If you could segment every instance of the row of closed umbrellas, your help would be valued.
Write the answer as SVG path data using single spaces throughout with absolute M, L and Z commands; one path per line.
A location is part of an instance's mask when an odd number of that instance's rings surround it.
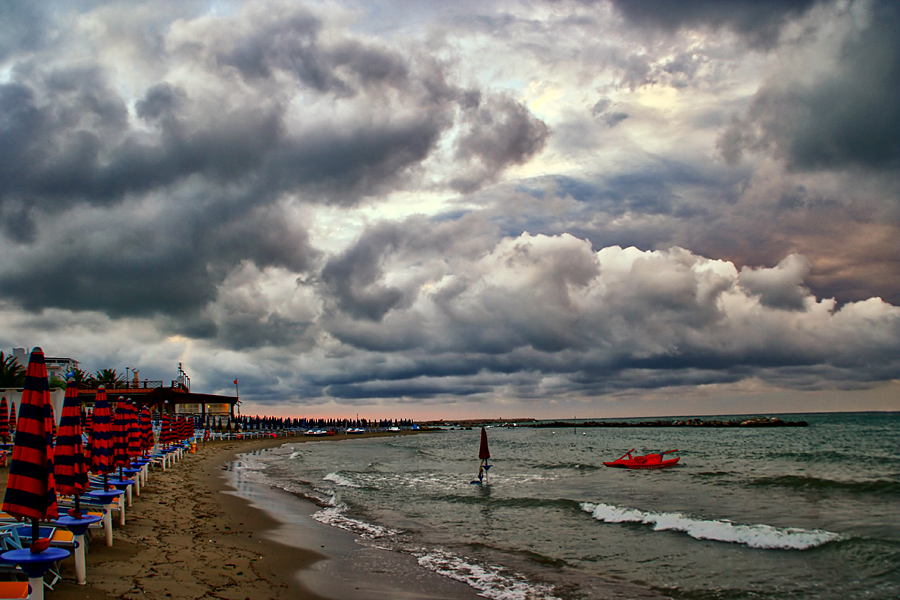
M 149 409 L 145 408 L 138 412 L 132 402 L 120 398 L 113 414 L 103 387 L 98 389 L 90 422 L 88 444 L 84 446 L 82 425 L 83 417 L 74 380 L 70 378 L 67 385 L 58 431 L 56 432 L 45 361 L 42 348 L 33 348 L 27 369 L 24 389 L 20 403 L 6 492 L 1 509 L 19 520 L 27 519 L 32 522 L 31 560 L 38 561 L 49 540 L 40 540 L 38 522 L 59 519 L 57 493 L 75 497 L 75 508 L 69 512 L 72 518 L 81 519 L 78 500 L 89 488 L 88 472 L 104 476 L 104 488 L 108 488 L 107 479 L 110 473 L 128 466 L 132 460 L 151 451 L 155 443 Z M 160 445 L 169 445 L 193 435 L 193 425 L 188 419 L 179 419 L 177 426 L 173 426 L 168 414 L 164 414 L 159 439 Z M 0 401 L 0 436 L 4 434 L 2 416 L 4 405 Z

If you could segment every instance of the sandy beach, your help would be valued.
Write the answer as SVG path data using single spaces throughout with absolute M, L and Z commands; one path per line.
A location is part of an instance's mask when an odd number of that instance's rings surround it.
M 412 558 L 377 550 L 360 548 L 353 543 L 353 535 L 310 520 L 288 524 L 277 521 L 255 505 L 269 500 L 262 498 L 252 503 L 234 492 L 225 470 L 238 453 L 250 453 L 286 443 L 304 443 L 310 439 L 300 437 L 258 440 L 209 442 L 165 471 L 155 470 L 127 513 L 126 527 L 114 527 L 114 547 L 107 547 L 98 529 L 87 557 L 87 586 L 74 584 L 74 562 L 70 559 L 62 562 L 62 579 L 46 597 L 54 600 L 155 599 L 282 599 L 297 598 L 313 600 L 435 599 L 478 598 L 472 588 L 417 567 Z M 305 506 L 281 490 L 270 490 L 271 501 L 290 501 Z M 3 470 L 2 485 L 5 491 L 7 469 Z M 339 442 L 344 436 L 335 436 L 326 443 Z M 308 503 L 309 514 L 316 508 Z

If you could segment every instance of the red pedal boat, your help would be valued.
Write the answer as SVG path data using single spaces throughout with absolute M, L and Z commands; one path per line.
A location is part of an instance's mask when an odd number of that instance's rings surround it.
M 666 451 L 661 453 L 654 453 L 641 456 L 632 456 L 633 448 L 617 460 L 610 462 L 604 462 L 603 464 L 608 467 L 632 469 L 657 469 L 671 467 L 676 465 L 680 459 L 680 457 L 665 459 L 664 455 L 678 452 L 678 449 Z

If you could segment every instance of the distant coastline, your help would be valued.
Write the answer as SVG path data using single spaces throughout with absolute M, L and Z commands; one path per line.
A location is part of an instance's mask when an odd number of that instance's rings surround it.
M 441 427 L 451 427 L 470 428 L 476 426 L 549 428 L 564 428 L 579 427 L 586 428 L 609 427 L 617 428 L 638 427 L 807 427 L 809 422 L 802 420 L 786 420 L 770 416 L 745 416 L 726 420 L 719 418 L 663 418 L 648 420 L 623 419 L 611 420 L 562 420 L 548 421 L 533 419 L 504 420 L 500 419 L 471 419 L 421 422 L 419 425 L 426 428 Z

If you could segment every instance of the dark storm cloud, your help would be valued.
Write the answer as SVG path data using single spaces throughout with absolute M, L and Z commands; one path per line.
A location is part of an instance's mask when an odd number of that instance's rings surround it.
M 821 0 L 683 0 L 676 2 L 665 0 L 611 0 L 617 10 L 630 22 L 636 25 L 653 27 L 672 32 L 685 28 L 705 27 L 730 29 L 745 38 L 750 45 L 757 47 L 772 47 L 777 41 L 781 29 L 789 20 L 799 17 Z
M 40 85 L 8 84 L 0 87 L 0 108 L 5 116 L 0 123 L 0 155 L 3 159 L 0 202 L 16 197 L 27 197 L 38 203 L 59 208 L 70 203 L 114 204 L 120 202 L 124 194 L 144 192 L 175 183 L 193 174 L 198 174 L 226 182 L 238 179 L 256 167 L 271 148 L 278 147 L 281 134 L 280 113 L 260 109 L 231 111 L 192 121 L 190 125 L 177 112 L 178 104 L 184 104 L 184 92 L 164 84 L 155 85 L 137 105 L 138 115 L 159 124 L 159 136 L 153 138 L 131 131 L 124 100 L 107 85 L 104 75 L 97 70 L 53 71 Z
M 353 205 L 361 198 L 388 192 L 404 183 L 404 175 L 426 158 L 433 150 L 444 128 L 444 123 L 424 117 L 378 126 L 322 127 L 305 136 L 288 140 L 274 153 L 260 171 L 257 183 L 260 193 L 281 190 L 302 189 L 312 197 L 342 205 Z
M 555 1 L 553 9 L 526 3 L 387 5 L 392 18 L 361 12 L 382 3 L 300 5 L 279 0 L 257 3 L 55 4 L 47 12 L 23 2 L 0 36 L 0 309 L 4 340 L 50 335 L 111 362 L 146 345 L 156 361 L 202 360 L 205 382 L 239 379 L 260 402 L 352 405 L 452 401 L 582 399 L 632 390 L 755 382 L 791 389 L 866 387 L 897 377 L 896 226 L 871 206 L 897 195 L 883 174 L 896 164 L 896 9 L 878 2 L 870 24 L 860 3 L 814 10 L 815 2 L 616 2 L 614 7 Z M 856 17 L 864 25 L 800 85 L 769 73 L 803 69 L 790 61 L 854 27 Z M 725 126 L 718 150 L 734 166 L 746 152 L 774 153 L 794 169 L 787 173 L 777 161 L 747 161 L 738 168 L 713 161 L 710 139 Z M 855 181 L 845 174 L 816 178 L 814 171 L 864 164 L 875 168 Z
M 741 285 L 751 293 L 759 296 L 761 303 L 765 306 L 790 310 L 803 310 L 804 302 L 809 295 L 809 290 L 802 283 L 809 273 L 809 265 L 805 258 L 794 255 L 790 255 L 782 261 L 773 269 L 743 268 L 740 274 Z
M 499 241 L 490 253 L 448 273 L 427 268 L 439 253 L 408 252 L 401 230 L 391 228 L 356 247 L 359 253 L 369 252 L 375 258 L 358 261 L 366 273 L 365 286 L 377 289 L 387 281 L 385 263 L 395 272 L 414 267 L 432 273 L 430 289 L 354 326 L 335 328 L 336 321 L 325 325 L 337 337 L 359 350 L 340 362 L 343 367 L 309 378 L 333 396 L 355 399 L 419 394 L 423 397 L 479 393 L 480 386 L 513 386 L 519 396 L 546 394 L 549 382 L 572 393 L 608 393 L 623 389 L 738 382 L 751 376 L 801 389 L 843 384 L 848 368 L 863 370 L 862 380 L 885 380 L 898 367 L 891 353 L 898 344 L 891 333 L 872 347 L 846 337 L 846 332 L 855 328 L 860 342 L 884 327 L 893 332 L 899 325 L 897 309 L 875 299 L 836 309 L 832 302 L 815 300 L 803 282 L 809 268 L 803 257 L 789 256 L 776 266 L 738 269 L 727 263 L 702 258 L 677 248 L 657 253 L 611 247 L 594 254 L 587 243 L 569 236 L 524 236 Z M 426 239 L 430 225 L 419 222 L 416 238 Z
M 861 167 L 879 170 L 896 170 L 900 164 L 900 35 L 900 5 L 889 1 L 874 2 L 865 25 L 846 39 L 837 58 L 837 68 L 811 82 L 772 81 L 759 90 L 745 116 L 732 124 L 719 140 L 719 148 L 724 158 L 734 165 L 745 152 L 772 152 L 785 160 L 790 167 L 798 170 L 841 169 L 849 167 Z
M 322 20 L 297 7 L 275 15 L 261 13 L 248 20 L 213 19 L 202 23 L 203 36 L 157 46 L 165 52 L 158 61 L 200 70 L 211 80 L 202 86 L 158 80 L 130 103 L 108 69 L 85 61 L 23 62 L 0 87 L 0 210 L 6 239 L 36 247 L 30 255 L 0 271 L 4 293 L 30 311 L 50 307 L 106 311 L 117 316 L 168 314 L 202 337 L 222 334 L 230 345 L 261 345 L 263 337 L 247 332 L 253 322 L 269 332 L 305 331 L 306 324 L 291 325 L 289 316 L 253 312 L 248 318 L 226 314 L 221 329 L 197 312 L 213 301 L 227 274 L 245 260 L 261 268 L 282 267 L 298 274 L 308 270 L 312 256 L 305 227 L 286 218 L 279 200 L 287 193 L 298 201 L 347 205 L 414 184 L 417 168 L 434 154 L 442 140 L 458 127 L 463 132 L 446 143 L 458 151 L 445 164 L 451 182 L 463 171 L 470 191 L 499 177 L 506 167 L 524 163 L 542 148 L 548 133 L 545 125 L 507 95 L 459 87 L 447 79 L 443 64 L 426 56 L 344 36 L 325 36 Z M 376 319 L 403 300 L 392 287 L 368 288 L 367 269 L 350 256 L 331 261 L 323 276 L 337 290 L 338 306 L 352 315 Z M 116 217 L 98 216 L 90 235 L 40 236 L 40 230 L 92 206 L 108 207 Z M 325 114 L 288 114 L 293 92 L 290 80 L 313 92 L 312 100 L 324 99 Z M 48 279 L 62 283 L 69 293 L 53 294 L 40 284 Z M 353 103 L 345 108 L 328 107 L 339 100 Z M 245 86 L 234 86 L 233 73 L 245 80 Z
M 329 291 L 328 297 L 333 300 L 337 308 L 354 319 L 380 322 L 390 311 L 409 307 L 417 297 L 422 280 L 447 269 L 446 256 L 462 257 L 483 251 L 493 236 L 486 238 L 477 235 L 487 233 L 484 223 L 477 219 L 464 217 L 457 220 L 434 223 L 420 217 L 411 218 L 400 222 L 382 222 L 366 230 L 355 243 L 339 255 L 332 256 L 322 270 L 321 279 Z M 417 261 L 423 266 L 422 271 L 390 285 L 385 279 L 394 264 L 404 264 L 408 261 Z M 366 346 L 367 330 L 365 324 L 351 323 L 344 327 L 337 325 L 340 338 Z M 408 331 L 400 332 L 400 338 L 420 338 L 421 330 L 407 327 Z M 381 347 L 396 346 L 396 342 L 382 341 L 373 342 Z
M 322 272 L 322 280 L 331 287 L 338 307 L 353 318 L 378 321 L 382 319 L 386 313 L 399 305 L 405 296 L 400 288 L 382 283 L 385 273 L 382 256 L 392 247 L 396 246 L 398 238 L 396 228 L 388 226 L 382 231 L 370 233 L 342 255 L 331 259 Z
M 464 192 L 475 191 L 486 183 L 495 181 L 507 166 L 524 163 L 537 154 L 544 146 L 550 133 L 546 124 L 532 115 L 525 106 L 504 95 L 495 95 L 485 98 L 478 107 L 466 110 L 462 125 L 466 128 L 457 141 L 456 158 L 466 164 L 465 175 L 457 178 L 453 183 L 454 188 Z
M 157 221 L 131 221 L 126 211 L 74 229 L 58 231 L 58 238 L 42 239 L 30 255 L 0 272 L 0 286 L 6 298 L 14 300 L 27 310 L 38 311 L 46 307 L 103 311 L 115 316 L 172 315 L 185 322 L 185 326 L 198 332 L 198 337 L 207 337 L 215 332 L 207 323 L 201 325 L 193 315 L 216 297 L 218 287 L 231 269 L 242 261 L 250 261 L 261 267 L 282 267 L 303 273 L 310 265 L 316 254 L 309 246 L 307 231 L 285 220 L 279 210 L 263 207 L 227 214 L 217 210 L 207 212 L 198 200 L 196 208 L 173 205 L 161 212 Z
M 47 34 L 45 27 L 46 21 L 43 14 L 42 3 L 14 1 L 8 0 L 0 3 L 0 21 L 3 25 L 0 29 L 0 62 L 6 59 L 9 55 L 32 50 L 41 46 Z
M 219 55 L 218 62 L 222 65 L 235 67 L 245 79 L 270 78 L 277 72 L 287 73 L 301 83 L 322 93 L 329 93 L 339 96 L 351 96 L 373 84 L 382 82 L 394 87 L 407 87 L 410 74 L 405 60 L 396 52 L 348 39 L 330 48 L 323 48 L 318 39 L 323 27 L 321 20 L 301 8 L 287 18 L 270 21 L 237 39 L 230 48 Z
M 188 89 L 164 80 L 154 84 L 133 104 L 138 123 L 130 120 L 126 100 L 110 85 L 109 74 L 99 67 L 35 67 L 15 73 L 12 81 L 0 87 L 0 159 L 0 202 L 27 197 L 31 203 L 60 205 L 75 202 L 115 204 L 128 194 L 143 194 L 199 176 L 214 184 L 240 184 L 261 202 L 287 191 L 304 191 L 312 198 L 345 204 L 407 185 L 414 169 L 433 154 L 439 141 L 453 126 L 457 108 L 463 132 L 456 141 L 456 171 L 467 174 L 449 178 L 470 191 L 494 180 L 509 166 L 524 163 L 541 149 L 547 136 L 546 126 L 508 96 L 462 89 L 447 81 L 441 64 L 422 55 L 405 56 L 394 49 L 350 39 L 324 44 L 318 40 L 324 25 L 301 8 L 281 18 L 260 17 L 245 24 L 239 35 L 223 23 L 208 27 L 203 45 L 176 44 L 170 57 L 186 58 L 223 80 L 221 88 Z M 370 113 L 370 117 L 285 123 L 289 90 L 281 76 L 288 77 L 326 99 L 360 98 L 358 114 Z M 229 67 L 238 71 L 249 87 L 230 89 Z M 208 66 L 208 55 L 219 57 Z
M 2 227 L 2 233 L 10 240 L 18 244 L 30 244 L 34 242 L 37 231 L 37 226 L 35 222 L 32 208 L 24 205 L 26 203 L 18 202 L 5 205 L 0 205 L 0 227 Z

